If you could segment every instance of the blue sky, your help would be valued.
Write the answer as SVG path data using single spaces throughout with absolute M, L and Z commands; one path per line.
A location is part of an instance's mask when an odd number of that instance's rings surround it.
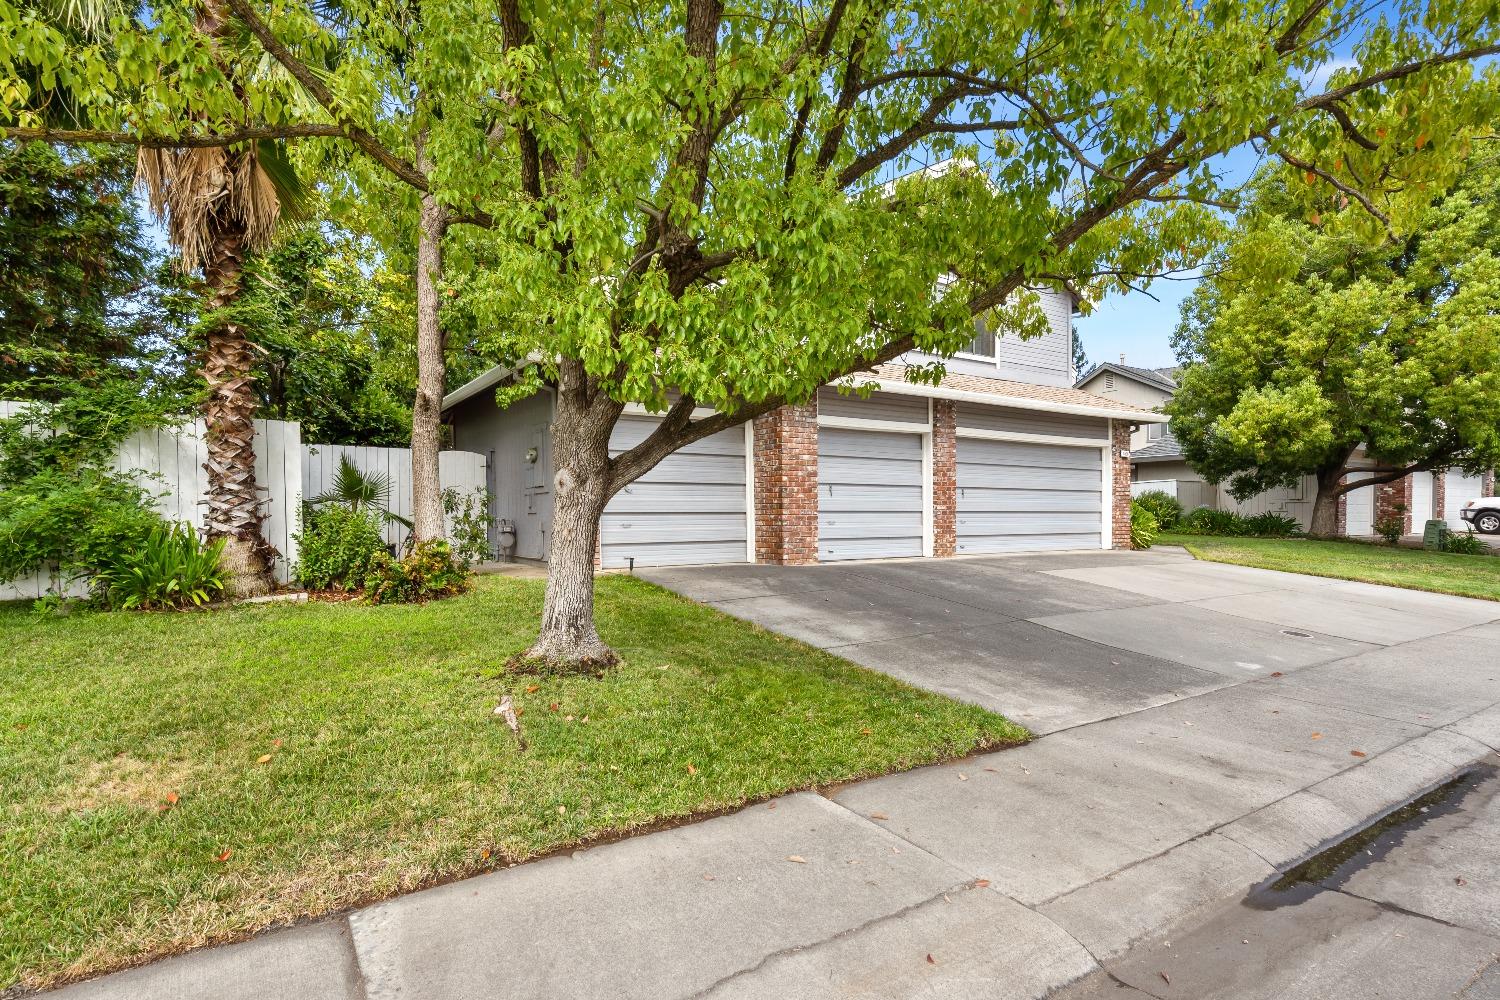
M 1151 295 L 1133 292 L 1108 298 L 1089 315 L 1076 318 L 1076 329 L 1091 364 L 1119 360 L 1122 353 L 1127 364 L 1153 368 L 1166 367 L 1177 363 L 1169 344 L 1171 335 L 1178 321 L 1180 302 L 1193 292 L 1196 281 L 1173 280 L 1157 282 L 1150 287 Z

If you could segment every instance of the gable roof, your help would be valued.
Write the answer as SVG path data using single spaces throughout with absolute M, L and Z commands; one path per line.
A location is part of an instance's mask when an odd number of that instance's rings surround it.
M 1178 385 L 1173 377 L 1177 368 L 1152 369 L 1142 368 L 1109 362 L 1105 362 L 1095 366 L 1075 382 L 1075 388 L 1080 387 L 1094 378 L 1101 372 L 1111 372 L 1165 392 L 1174 393 Z

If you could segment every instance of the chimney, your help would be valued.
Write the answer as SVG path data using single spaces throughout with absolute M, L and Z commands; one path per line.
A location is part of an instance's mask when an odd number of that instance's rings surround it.
M 1126 361 L 1126 355 L 1122 352 L 1119 357 L 1120 364 L 1124 365 Z

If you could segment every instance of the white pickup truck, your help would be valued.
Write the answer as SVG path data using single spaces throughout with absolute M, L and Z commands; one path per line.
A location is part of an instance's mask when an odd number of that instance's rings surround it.
M 1460 511 L 1461 518 L 1479 532 L 1486 534 L 1500 534 L 1500 497 L 1475 498 L 1466 503 Z

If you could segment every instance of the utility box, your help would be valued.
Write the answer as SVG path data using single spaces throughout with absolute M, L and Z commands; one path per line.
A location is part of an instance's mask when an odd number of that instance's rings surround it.
M 1430 519 L 1425 522 L 1423 537 L 1423 548 L 1429 550 L 1441 550 L 1446 536 L 1450 532 L 1446 522 L 1440 519 Z

